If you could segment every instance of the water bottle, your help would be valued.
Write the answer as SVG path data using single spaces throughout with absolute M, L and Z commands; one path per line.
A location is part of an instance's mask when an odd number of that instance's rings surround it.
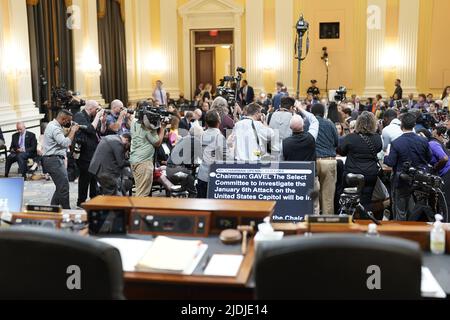
M 72 232 L 73 228 L 73 224 L 71 219 L 70 214 L 63 214 L 62 220 L 60 225 L 60 229 L 63 231 L 68 232 Z
M 2 199 L 4 200 L 0 203 L 1 205 L 0 221 L 0 225 L 3 227 L 4 226 L 8 226 L 12 221 L 13 217 L 9 210 L 8 199 Z
M 432 253 L 437 255 L 441 255 L 445 253 L 446 237 L 445 231 L 442 223 L 443 217 L 439 214 L 435 216 L 435 218 L 436 222 L 434 223 L 433 228 L 431 232 L 430 239 L 430 248 Z
M 73 229 L 75 233 L 76 232 L 83 230 L 81 229 L 84 229 L 84 223 L 82 219 L 82 215 L 80 214 L 76 214 L 75 217 L 73 225 Z
M 369 224 L 368 229 L 368 231 L 366 235 L 368 237 L 380 237 L 380 236 L 377 229 L 377 225 L 375 224 Z

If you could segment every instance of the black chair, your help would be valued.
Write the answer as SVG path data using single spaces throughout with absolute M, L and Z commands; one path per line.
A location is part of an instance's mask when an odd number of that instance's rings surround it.
M 422 254 L 418 244 L 410 241 L 388 237 L 374 238 L 369 238 L 362 235 L 318 235 L 314 234 L 311 238 L 295 237 L 278 242 L 258 244 L 255 265 L 256 291 L 256 298 L 262 300 L 354 300 L 377 299 L 421 299 L 421 276 Z M 380 270 L 380 278 L 381 290 L 369 290 L 368 282 L 372 284 L 371 276 L 375 274 L 370 266 L 378 266 Z
M 0 251 L 1 255 L 0 272 L 0 299 L 31 299 L 46 300 L 51 299 L 66 300 L 70 299 L 91 300 L 117 300 L 124 299 L 123 292 L 123 274 L 120 254 L 117 249 L 96 240 L 58 231 L 38 228 L 15 227 L 0 231 Z M 81 290 L 69 290 L 68 284 L 76 283 L 69 278 L 75 274 L 69 267 L 78 265 L 80 272 L 80 278 Z

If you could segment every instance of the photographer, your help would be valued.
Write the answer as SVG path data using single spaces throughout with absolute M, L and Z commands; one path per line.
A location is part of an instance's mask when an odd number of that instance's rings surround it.
M 260 161 L 273 156 L 273 158 L 278 159 L 279 154 L 278 153 L 277 147 L 279 147 L 280 141 L 276 139 L 275 131 L 266 124 L 265 117 L 262 113 L 261 108 L 258 104 L 252 103 L 246 107 L 246 117 L 237 123 L 230 138 L 231 141 L 234 148 L 234 153 L 236 161 Z M 269 154 L 268 142 L 272 142 L 272 155 Z
M 61 205 L 63 209 L 70 209 L 70 200 L 69 196 L 70 189 L 67 170 L 65 166 L 65 162 L 67 150 L 71 145 L 80 127 L 76 124 L 72 125 L 72 113 L 66 110 L 61 110 L 55 119 L 48 124 L 44 134 L 43 153 L 43 167 L 44 171 L 50 174 L 56 188 L 51 201 L 51 205 Z M 71 128 L 67 137 L 65 136 L 64 128 Z
M 432 134 L 427 130 L 421 130 L 418 134 L 423 136 L 428 140 L 429 146 L 432 154 L 432 158 L 430 163 L 433 167 L 433 174 L 437 174 L 442 178 L 444 182 L 444 186 L 443 191 L 447 200 L 447 204 L 448 212 L 450 213 L 450 167 L 449 155 L 444 144 L 444 137 L 447 130 L 444 126 L 434 128 Z
M 91 100 L 86 102 L 86 108 L 74 116 L 74 121 L 81 126 L 81 130 L 77 134 L 75 142 L 76 142 L 74 153 L 74 157 L 79 159 L 76 160 L 80 173 L 78 184 L 78 197 L 77 206 L 80 207 L 87 199 L 88 191 L 89 189 L 89 197 L 92 199 L 96 197 L 98 192 L 96 177 L 89 172 L 89 167 L 93 156 L 100 141 L 100 136 L 105 134 L 106 130 L 106 115 L 104 110 L 98 111 L 101 109 L 98 102 Z M 78 150 L 78 157 L 75 156 Z
M 131 128 L 132 120 L 132 116 L 128 110 L 124 109 L 124 104 L 119 100 L 114 100 L 111 104 L 111 111 L 107 118 L 107 135 L 114 135 L 116 134 L 121 135 L 124 133 L 129 133 Z
M 96 149 L 89 168 L 89 172 L 94 175 L 102 188 L 101 193 L 104 195 L 122 195 L 121 182 L 122 173 L 123 169 L 129 165 L 128 161 L 126 159 L 126 155 L 130 148 L 131 140 L 131 135 L 127 133 L 120 135 L 111 135 L 103 138 Z
M 189 195 L 189 198 L 197 198 L 197 191 L 195 185 L 195 169 L 200 165 L 202 158 L 202 144 L 201 140 L 203 133 L 203 129 L 198 127 L 193 127 L 191 130 L 191 134 L 186 136 L 180 140 L 172 150 L 169 158 L 167 162 L 167 177 L 172 183 L 176 184 L 180 183 L 184 190 L 188 191 Z M 180 172 L 188 175 L 186 179 L 181 179 L 177 176 Z
M 414 208 L 415 204 L 412 197 L 412 192 L 411 188 L 407 182 L 403 181 L 400 177 L 406 163 L 410 163 L 411 166 L 420 170 L 427 171 L 428 165 L 433 158 L 426 139 L 417 135 L 413 131 L 416 124 L 416 116 L 412 113 L 405 113 L 401 119 L 401 128 L 404 134 L 391 143 L 390 153 L 385 158 L 384 163 L 388 166 L 393 168 L 394 177 L 392 185 L 393 195 L 393 207 L 395 220 L 402 221 L 408 220 L 408 216 Z
M 136 187 L 136 197 L 145 197 L 149 196 L 153 182 L 154 161 L 155 149 L 161 147 L 165 134 L 165 129 L 168 123 L 162 122 L 158 124 L 153 123 L 147 127 L 144 123 L 146 122 L 135 121 L 132 125 L 131 132 L 132 139 L 130 161 Z M 140 109 L 146 106 L 145 104 L 141 104 Z

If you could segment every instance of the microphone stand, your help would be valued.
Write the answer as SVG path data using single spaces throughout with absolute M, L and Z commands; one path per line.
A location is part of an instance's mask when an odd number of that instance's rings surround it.
M 327 101 L 329 101 L 328 87 L 329 83 L 329 62 L 328 57 L 323 60 L 325 60 L 326 72 L 326 93 Z
M 297 32 L 296 45 L 297 55 L 296 59 L 298 60 L 297 77 L 297 84 L 296 99 L 299 100 L 300 98 L 300 91 L 301 69 L 301 64 L 303 60 L 305 60 L 308 54 L 309 51 L 309 25 L 304 19 L 302 14 L 299 21 L 297 24 L 296 29 L 297 27 Z M 305 33 L 308 33 L 308 34 L 306 42 L 306 56 L 302 58 L 303 52 L 303 40 Z

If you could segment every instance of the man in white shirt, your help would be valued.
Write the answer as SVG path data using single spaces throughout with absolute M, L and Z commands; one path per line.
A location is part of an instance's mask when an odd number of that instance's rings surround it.
M 397 112 L 392 109 L 388 109 L 384 114 L 384 124 L 385 126 L 382 132 L 383 146 L 383 150 L 386 152 L 390 144 L 403 134 L 401 127 L 401 121 L 397 117 Z
M 266 124 L 264 115 L 262 114 L 261 107 L 255 103 L 252 103 L 247 106 L 247 117 L 237 123 L 230 138 L 233 144 L 235 159 L 238 161 L 259 161 L 268 156 L 268 143 L 271 142 L 272 154 L 272 158 L 277 159 L 280 148 L 280 140 L 277 133 Z
M 153 97 L 160 107 L 161 106 L 167 106 L 167 93 L 163 88 L 163 83 L 161 80 L 157 80 L 159 81 L 156 81 L 156 87 L 153 93 Z

